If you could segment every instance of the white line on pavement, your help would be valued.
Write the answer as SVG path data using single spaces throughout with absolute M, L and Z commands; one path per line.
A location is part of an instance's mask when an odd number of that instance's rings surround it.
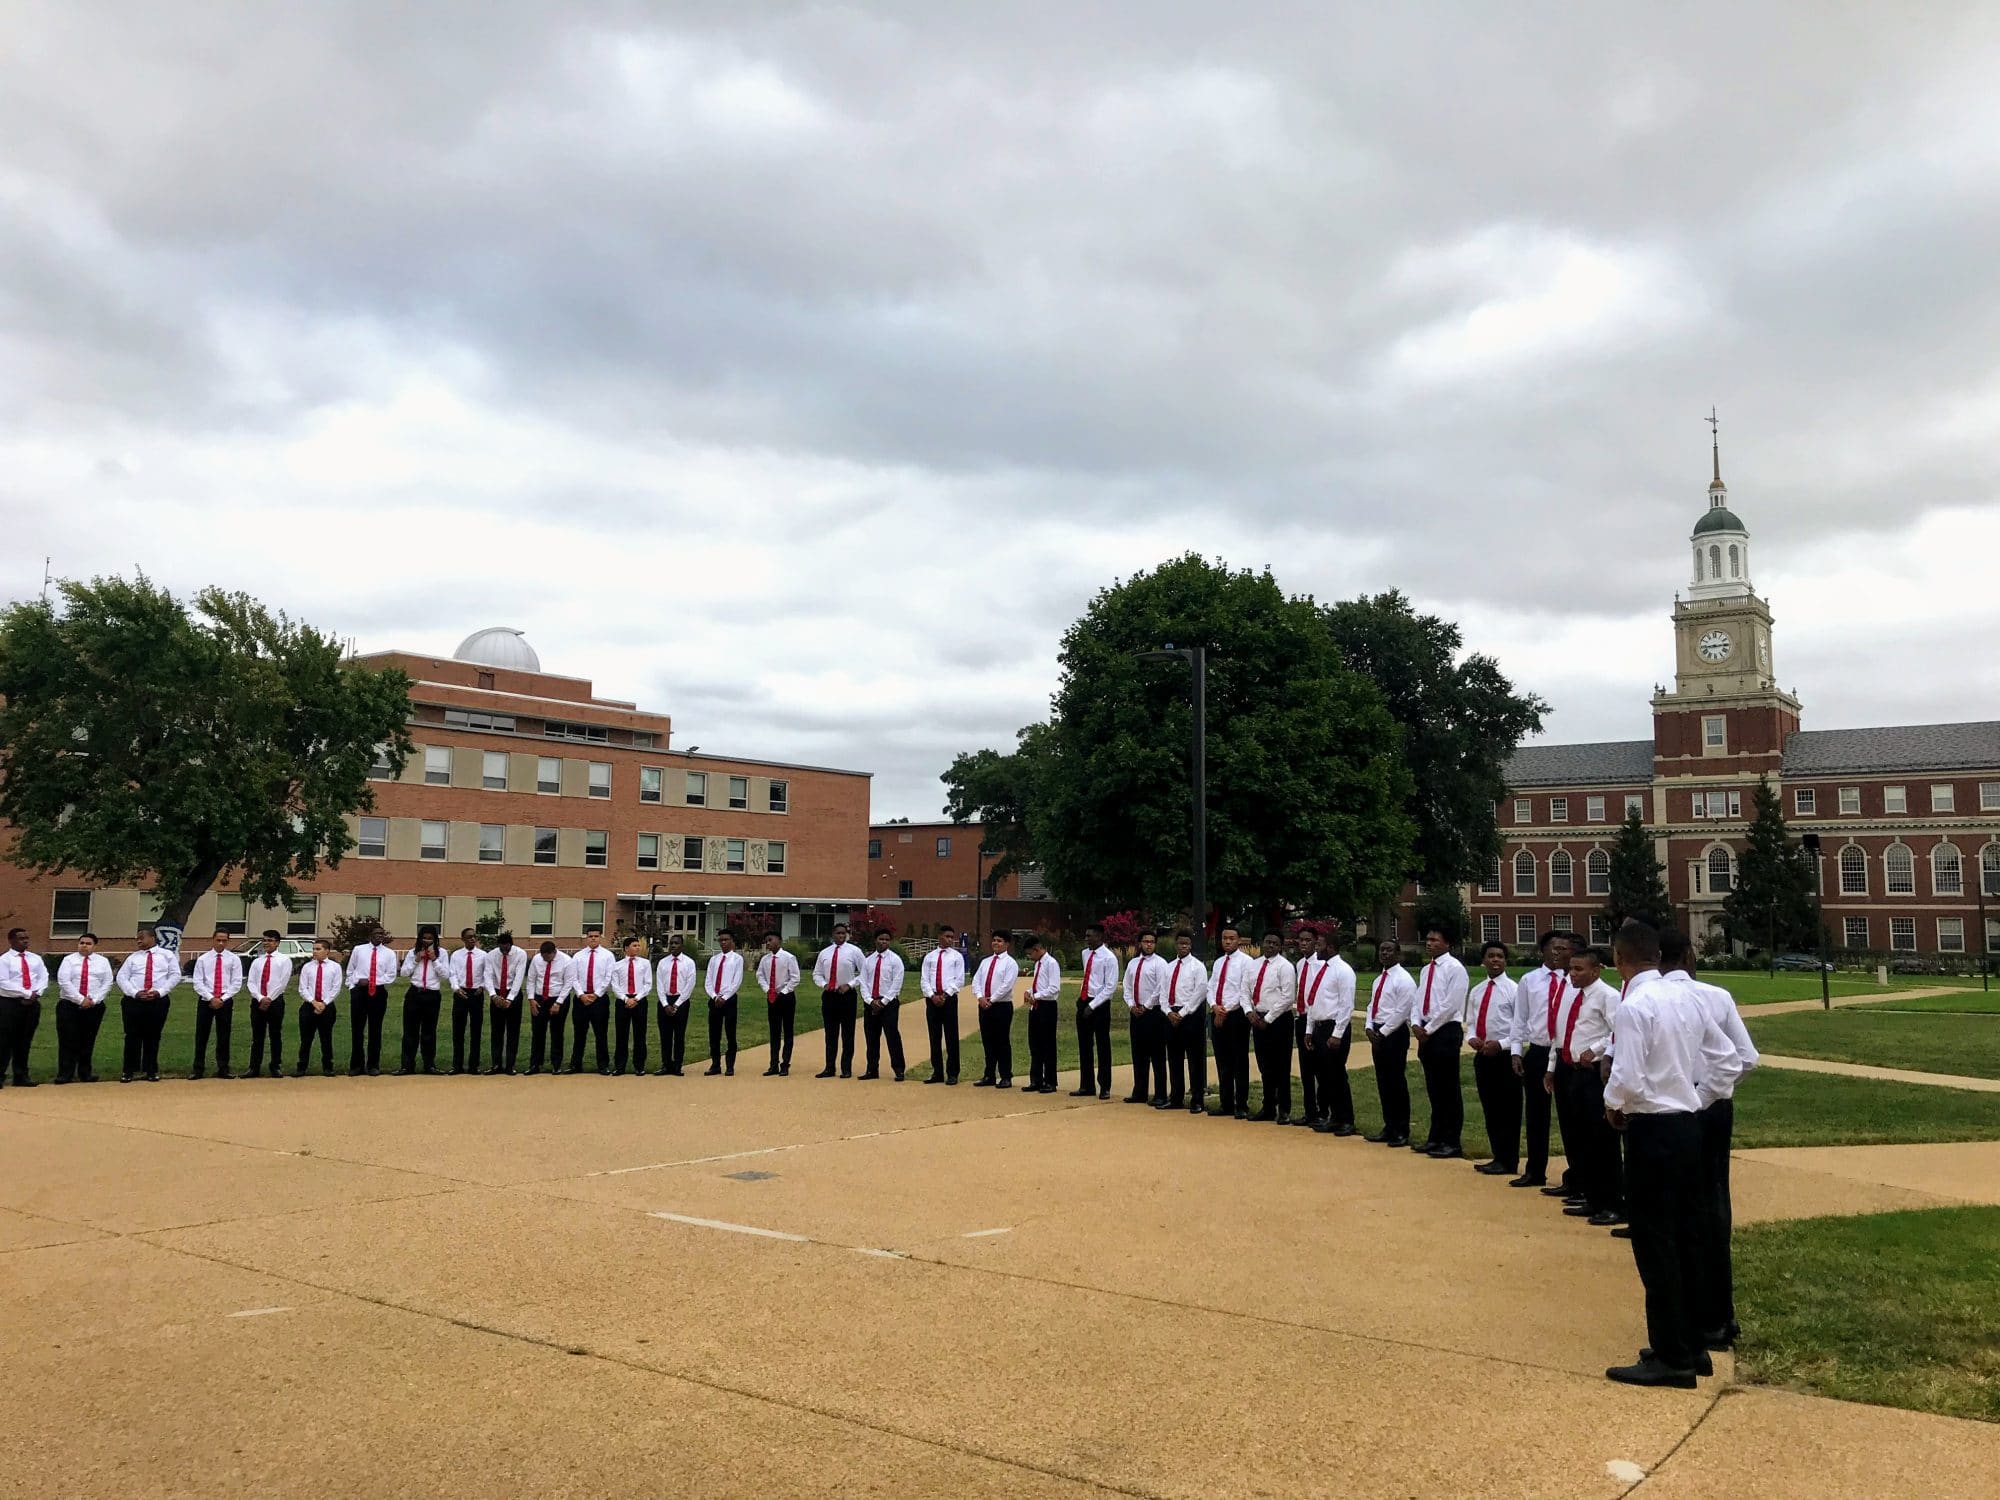
M 754 1226 L 683 1215 L 656 1210 L 649 1216 L 690 1226 L 796 1243 L 813 1243 L 808 1236 Z

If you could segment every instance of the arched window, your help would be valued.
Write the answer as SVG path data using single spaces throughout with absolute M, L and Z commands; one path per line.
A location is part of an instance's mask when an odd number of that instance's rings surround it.
M 1718 847 L 1710 850 L 1707 856 L 1707 881 L 1709 892 L 1718 894 L 1727 893 L 1733 889 L 1733 868 L 1730 853 L 1726 848 Z
M 1514 895 L 1536 895 L 1536 863 L 1532 854 L 1523 848 L 1514 858 Z
M 1842 849 L 1839 856 L 1840 890 L 1843 895 L 1864 895 L 1868 894 L 1867 869 L 1867 859 L 1864 851 L 1859 845 L 1849 844 Z
M 1697 546 L 1694 550 L 1694 576 L 1697 583 L 1701 582 L 1703 578 L 1703 566 L 1701 549 Z
M 1734 543 L 1728 547 L 1729 574 L 1732 579 L 1740 577 L 1739 562 L 1739 549 Z
M 1930 856 L 1933 890 L 1934 895 L 1963 895 L 1963 877 L 1961 857 L 1958 850 L 1950 843 L 1940 843 L 1931 850 Z
M 1609 853 L 1602 849 L 1593 849 L 1587 857 L 1587 893 L 1593 895 L 1608 895 L 1610 891 Z
M 1884 853 L 1885 879 L 1885 891 L 1891 895 L 1908 895 L 1915 893 L 1914 860 L 1911 849 L 1901 844 L 1891 845 Z
M 1485 894 L 1497 895 L 1501 893 L 1502 887 L 1501 860 L 1496 855 L 1480 885 L 1480 893 Z
M 1989 896 L 2000 896 L 2000 843 L 1989 843 L 1982 851 L 1981 859 L 1982 879 L 1985 894 Z
M 1721 552 L 1719 546 L 1711 545 L 1709 549 L 1709 563 L 1711 577 L 1719 580 L 1721 576 Z
M 1557 850 L 1550 856 L 1550 895 L 1573 895 L 1573 858 L 1565 851 Z

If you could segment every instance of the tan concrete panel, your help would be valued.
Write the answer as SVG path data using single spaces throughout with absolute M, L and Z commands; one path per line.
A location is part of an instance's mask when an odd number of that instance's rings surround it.
M 564 827 L 557 830 L 557 863 L 559 867 L 581 868 L 584 864 L 584 829 Z
M 447 861 L 459 863 L 478 863 L 480 826 L 477 822 L 454 821 L 447 826 Z
M 479 748 L 467 746 L 454 746 L 451 753 L 450 785 L 459 788 L 479 788 L 482 784 L 482 753 Z
M 389 894 L 384 897 L 383 912 L 384 926 L 392 936 L 393 944 L 400 953 L 408 950 L 417 926 L 417 896 L 410 894 Z
M 588 769 L 586 760 L 565 756 L 562 760 L 562 774 L 561 778 L 562 796 L 584 798 L 588 791 Z
M 135 936 L 138 919 L 139 899 L 137 889 L 130 887 L 116 887 L 97 891 L 93 894 L 91 908 L 91 924 L 102 940 L 129 942 Z
M 465 929 L 474 926 L 478 917 L 477 898 L 468 896 L 448 896 L 444 902 L 443 931 L 448 941 L 448 946 L 457 946 L 457 935 Z
M 509 823 L 504 837 L 505 865 L 525 865 L 533 863 L 535 826 Z
M 420 820 L 408 818 L 389 818 L 388 822 L 387 837 L 388 858 L 392 860 L 418 860 L 420 849 Z
M 398 784 L 420 786 L 425 784 L 425 752 L 427 747 L 421 743 L 414 743 L 401 771 L 396 779 Z
M 508 760 L 509 791 L 513 792 L 534 794 L 537 783 L 538 757 L 528 753 L 510 752 Z

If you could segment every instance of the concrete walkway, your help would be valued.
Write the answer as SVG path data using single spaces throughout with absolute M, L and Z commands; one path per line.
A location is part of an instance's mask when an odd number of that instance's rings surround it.
M 1873 1005 L 1898 1000 L 1956 994 L 1966 992 L 1962 986 L 1933 986 L 1920 988 L 1873 990 L 1862 994 L 1834 995 L 1831 999 L 1831 1008 Z M 1739 1010 L 1747 1020 L 1763 1016 L 1821 1010 L 1825 1008 L 1817 998 L 1756 1004 L 1739 1004 Z M 1728 973 L 1703 977 L 1727 990 Z
M 1934 1073 L 1763 1053 L 1760 1057 L 1760 1065 L 1781 1069 L 1813 1072 L 1981 1092 L 2000 1093 L 2000 1079 Z

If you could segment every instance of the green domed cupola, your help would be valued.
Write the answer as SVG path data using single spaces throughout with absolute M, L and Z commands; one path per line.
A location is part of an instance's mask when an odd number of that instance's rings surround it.
M 1719 425 L 1712 409 L 1709 423 L 1718 430 L 1712 433 L 1713 478 L 1708 489 L 1708 508 L 1692 529 L 1693 574 L 1689 594 L 1692 599 L 1711 599 L 1748 596 L 1752 591 L 1749 558 L 1749 536 L 1743 521 L 1728 507 L 1728 494 L 1720 473 L 1719 448 Z

